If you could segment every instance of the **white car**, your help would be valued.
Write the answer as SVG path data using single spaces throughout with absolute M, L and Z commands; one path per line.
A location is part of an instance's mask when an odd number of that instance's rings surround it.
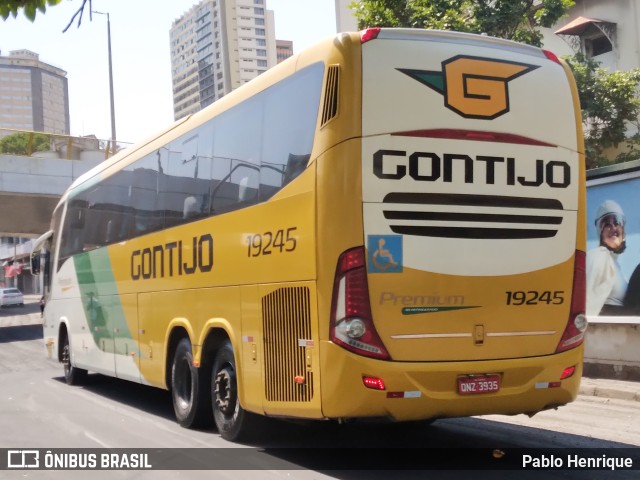
M 23 294 L 19 289 L 15 288 L 0 288 L 0 307 L 15 305 L 22 306 L 24 305 L 23 301 Z

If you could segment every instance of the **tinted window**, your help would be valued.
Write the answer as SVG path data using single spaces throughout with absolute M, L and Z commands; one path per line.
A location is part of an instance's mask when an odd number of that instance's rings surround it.
M 267 200 L 306 168 L 312 149 L 324 72 L 324 65 L 319 63 L 306 68 L 227 111 L 109 177 L 77 193 L 72 193 L 68 202 L 60 244 L 59 265 L 71 255 L 205 217 L 224 213 Z
M 211 200 L 211 214 L 214 215 L 258 202 L 261 154 L 262 106 L 262 99 L 258 96 L 244 102 L 216 118 L 213 123 L 214 129 L 213 163 L 214 165 Z
M 274 194 L 283 186 L 297 176 L 306 168 L 312 148 L 324 70 L 322 64 L 316 64 L 305 69 L 288 79 L 272 87 L 264 94 L 265 116 L 262 145 L 261 200 L 265 200 Z

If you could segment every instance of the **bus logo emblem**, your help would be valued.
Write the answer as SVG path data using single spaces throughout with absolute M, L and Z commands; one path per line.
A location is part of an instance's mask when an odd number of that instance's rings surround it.
M 402 236 L 398 235 L 368 235 L 368 271 L 371 273 L 401 273 L 403 270 L 403 261 Z
M 442 62 L 442 71 L 431 71 L 397 68 L 403 73 L 443 95 L 445 106 L 465 118 L 488 119 L 495 119 L 509 111 L 509 101 L 508 82 L 538 68 L 538 66 L 522 63 L 478 57 L 459 55 L 446 60 Z

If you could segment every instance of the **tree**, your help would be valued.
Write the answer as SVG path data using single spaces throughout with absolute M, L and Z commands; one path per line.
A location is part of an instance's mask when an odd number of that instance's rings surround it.
M 374 27 L 400 27 L 451 30 L 475 33 L 484 33 L 492 36 L 509 39 L 541 47 L 542 41 L 541 27 L 552 27 L 575 4 L 573 0 L 490 0 L 362 0 L 354 2 L 350 5 L 358 21 L 359 28 Z
M 587 59 L 581 54 L 566 59 L 574 74 L 581 104 L 587 163 L 587 168 L 592 168 L 612 163 L 619 163 L 640 157 L 640 135 L 638 131 L 638 117 L 640 113 L 640 99 L 637 94 L 640 83 L 640 69 L 610 72 L 592 59 Z M 621 153 L 611 160 L 602 155 L 607 148 L 616 147 L 622 143 L 626 143 L 627 151 Z M 636 133 L 628 139 L 627 134 L 629 124 L 635 126 Z
M 19 10 L 23 8 L 25 16 L 32 21 L 35 19 L 38 9 L 41 13 L 45 13 L 47 5 L 52 6 L 59 4 L 62 0 L 0 0 L 0 15 L 5 20 L 9 17 L 10 13 L 14 18 L 17 16 Z
M 0 15 L 5 21 L 10 15 L 16 18 L 20 9 L 23 9 L 26 17 L 33 22 L 38 11 L 45 14 L 47 6 L 51 7 L 59 4 L 63 0 L 0 0 Z M 82 17 L 87 1 L 89 4 L 89 11 L 90 19 L 92 9 L 91 0 L 82 0 L 82 4 L 73 16 L 68 24 L 63 31 L 64 33 L 69 28 L 76 17 L 78 18 L 78 27 L 81 25 Z
M 482 0 L 360 0 L 350 5 L 357 19 L 359 28 L 374 27 L 396 27 L 425 28 L 480 33 L 539 46 L 543 43 L 540 27 L 552 27 L 574 4 L 574 0 Z M 574 74 L 581 104 L 585 138 L 586 161 L 587 169 L 611 163 L 618 163 L 640 157 L 640 133 L 627 137 L 629 123 L 639 129 L 640 100 L 637 93 L 640 82 L 640 70 L 610 72 L 600 67 L 598 63 L 581 55 L 577 55 L 566 59 Z M 605 150 L 617 147 L 622 143 L 628 148 L 611 160 L 605 156 Z
M 48 151 L 50 148 L 50 134 L 21 132 L 6 136 L 0 139 L 0 153 L 5 154 L 30 155 L 34 152 L 41 151 Z

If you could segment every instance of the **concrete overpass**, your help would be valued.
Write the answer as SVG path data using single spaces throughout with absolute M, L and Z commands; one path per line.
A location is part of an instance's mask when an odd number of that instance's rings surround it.
M 41 158 L 34 156 L 24 156 L 0 154 L 0 237 L 37 237 L 49 229 L 52 212 L 62 194 L 76 178 L 100 163 L 103 159 L 70 160 L 57 158 Z
M 75 179 L 104 160 L 103 155 L 96 151 L 94 157 L 79 160 L 60 158 L 56 151 L 35 153 L 31 156 L 0 154 L 0 286 L 14 286 L 19 288 L 25 293 L 38 293 L 42 290 L 37 277 L 29 275 L 29 257 L 31 250 L 31 241 L 17 240 L 31 237 L 35 239 L 50 229 L 51 215 L 61 196 Z

